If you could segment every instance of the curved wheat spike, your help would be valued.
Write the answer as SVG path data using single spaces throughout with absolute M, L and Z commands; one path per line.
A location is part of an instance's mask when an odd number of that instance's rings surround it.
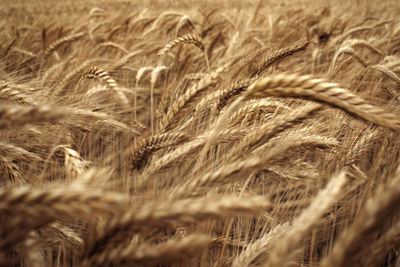
M 300 42 L 296 44 L 293 46 L 280 49 L 275 51 L 271 54 L 269 55 L 267 59 L 256 71 L 251 74 L 251 77 L 257 76 L 261 76 L 270 66 L 282 59 L 292 55 L 300 51 L 305 50 L 310 43 L 309 41 L 305 42 Z
M 233 112 L 236 111 L 243 100 L 252 97 L 263 97 L 274 96 L 278 97 L 289 96 L 299 96 L 308 97 L 331 104 L 351 113 L 355 114 L 364 119 L 384 127 L 392 129 L 396 131 L 400 131 L 400 122 L 396 116 L 387 112 L 380 108 L 369 104 L 363 99 L 355 95 L 337 84 L 328 82 L 323 79 L 315 79 L 308 75 L 286 74 L 276 74 L 256 81 L 250 86 L 243 95 L 233 102 L 223 115 L 218 118 L 211 132 L 209 137 L 200 154 L 194 170 L 198 170 L 204 162 L 207 153 L 217 137 L 216 135 L 220 131 L 222 126 Z
M 169 165 L 173 162 L 179 159 L 204 146 L 206 142 L 209 137 L 210 133 L 205 133 L 205 134 L 197 136 L 194 140 L 187 142 L 184 146 L 180 146 L 175 149 L 167 154 L 163 155 L 161 158 L 157 159 L 152 163 L 147 172 L 151 173 L 159 170 Z M 249 129 L 241 129 L 236 128 L 232 129 L 226 129 L 219 132 L 217 140 L 219 144 L 238 140 L 244 137 L 248 133 Z
M 379 263 L 382 262 L 389 252 L 399 245 L 400 226 L 400 222 L 398 221 L 393 224 L 390 229 L 381 236 L 379 238 L 376 243 L 371 246 L 371 250 L 368 258 L 366 258 L 366 266 L 379 266 Z
M 86 34 L 84 32 L 80 32 L 72 35 L 67 36 L 57 40 L 51 44 L 49 46 L 44 52 L 44 56 L 47 57 L 55 50 L 60 46 L 65 43 L 70 42 L 77 40 Z
M 115 248 L 111 248 L 94 257 L 84 260 L 83 266 L 120 266 L 122 263 L 134 266 L 136 264 L 155 265 L 164 264 L 170 264 L 176 261 L 200 254 L 205 249 L 206 249 L 211 242 L 211 238 L 205 235 L 197 234 L 193 234 L 178 240 L 170 239 L 165 242 L 154 245 L 152 244 L 146 243 L 136 246 L 130 246 L 126 248 L 122 246 L 118 246 Z
M 293 136 L 288 136 L 289 141 L 279 146 L 274 146 L 270 148 L 267 154 L 262 156 L 263 157 L 255 156 L 251 157 L 245 160 L 241 158 L 235 162 L 225 165 L 219 169 L 210 172 L 192 179 L 181 185 L 170 194 L 171 198 L 179 198 L 193 195 L 202 190 L 206 189 L 206 186 L 226 183 L 228 178 L 230 179 L 233 174 L 238 173 L 245 170 L 249 170 L 266 167 L 268 163 L 275 157 L 293 148 L 306 145 L 310 145 L 330 147 L 337 145 L 337 141 L 332 139 L 319 136 L 311 136 L 294 138 Z
M 65 112 L 59 109 L 54 108 L 50 106 L 35 106 L 31 107 L 27 106 L 21 106 L 15 105 L 13 106 L 0 106 L 0 129 L 10 128 L 24 125 L 33 123 L 54 122 L 59 120 L 68 116 Z
M 214 217 L 258 214 L 264 209 L 270 206 L 269 202 L 264 197 L 256 196 L 250 196 L 245 198 L 235 197 L 225 197 L 218 199 L 186 199 L 174 201 L 157 201 L 153 203 L 146 204 L 137 209 L 133 209 L 121 215 L 123 217 L 113 217 L 107 224 L 88 247 L 86 254 L 88 258 L 92 257 L 104 251 L 112 244 L 118 243 L 130 237 L 127 233 L 138 230 L 170 225 L 180 222 L 183 223 L 201 221 Z
M 150 32 L 154 29 L 161 27 L 160 25 L 159 25 L 163 18 L 168 17 L 175 17 L 180 16 L 178 17 L 182 17 L 186 16 L 182 13 L 171 11 L 166 11 L 162 13 L 154 20 L 154 21 L 150 30 L 148 31 Z M 145 35 L 147 34 L 146 32 Z
M 120 90 L 118 85 L 116 81 L 110 76 L 108 72 L 97 67 L 93 66 L 88 68 L 83 71 L 82 77 L 90 79 L 98 79 L 102 81 L 112 90 L 117 93 L 118 96 L 122 102 L 127 106 L 129 102 L 127 98 L 124 93 Z
M 0 99 L 9 101 L 10 102 L 14 102 L 14 101 L 21 104 L 30 104 L 28 105 L 37 104 L 31 99 L 32 98 L 17 88 L 13 88 L 12 84 L 8 84 L 7 82 L 0 81 Z
M 105 15 L 105 11 L 103 9 L 96 7 L 95 7 L 91 9 L 89 13 L 89 16 L 90 18 L 95 17 L 104 17 Z
M 252 100 L 247 103 L 230 117 L 229 120 L 230 124 L 235 124 L 239 122 L 241 122 L 251 114 L 259 112 L 260 110 L 264 111 L 265 110 L 269 110 L 265 113 L 272 113 L 281 108 L 285 110 L 289 110 L 289 106 L 285 105 L 285 104 L 278 101 L 272 101 L 268 99 L 259 99 L 255 100 Z
M 36 55 L 33 53 L 27 50 L 25 50 L 20 48 L 14 47 L 13 46 L 12 51 L 16 51 L 15 52 L 23 54 L 29 57 L 30 58 L 36 58 Z
M 163 55 L 167 53 L 178 44 L 185 43 L 193 44 L 202 50 L 205 57 L 206 62 L 208 70 L 210 71 L 210 67 L 207 54 L 206 52 L 204 43 L 202 38 L 199 36 L 195 34 L 187 34 L 185 35 L 177 38 L 169 43 L 162 49 L 156 54 L 159 55 Z
M 284 58 L 294 54 L 302 50 L 306 49 L 310 42 L 300 42 L 294 46 L 281 49 L 274 52 L 270 55 L 263 65 L 250 75 L 253 78 L 248 78 L 244 80 L 237 82 L 229 88 L 222 91 L 217 106 L 217 111 L 219 111 L 226 105 L 228 100 L 232 98 L 232 97 L 241 93 L 270 67 L 271 65 Z
M 137 71 L 136 76 L 136 84 L 137 86 L 140 82 L 142 78 L 147 72 L 155 70 L 154 69 L 154 67 L 146 66 L 147 67 L 142 67 Z
M 63 244 L 67 248 L 72 249 L 78 251 L 82 249 L 85 243 L 80 233 L 70 227 L 59 222 L 54 222 L 44 228 L 39 230 L 40 236 L 46 241 L 50 243 L 59 245 Z
M 43 213 L 42 215 L 60 216 L 66 214 L 73 215 L 74 212 L 79 211 L 84 211 L 88 208 L 80 205 L 86 205 L 94 210 L 99 210 L 110 213 L 114 213 L 115 206 L 123 203 L 125 198 L 121 194 L 110 192 L 106 193 L 102 190 L 98 189 L 94 189 L 86 186 L 79 186 L 72 184 L 72 185 L 56 188 L 52 187 L 44 188 L 39 188 L 31 186 L 18 187 L 14 188 L 4 188 L 0 189 L 0 211 L 5 211 L 17 214 L 21 212 L 25 213 L 30 216 L 40 216 L 41 214 L 34 210 L 35 207 L 39 208 Z M 26 209 L 21 209 L 25 207 L 27 208 L 32 207 L 32 210 Z M 84 216 L 78 213 L 75 216 Z
M 278 238 L 285 234 L 284 233 L 288 231 L 289 227 L 289 223 L 283 223 L 285 224 L 280 224 L 275 227 L 262 237 L 250 244 L 235 258 L 232 264 L 232 267 L 237 267 L 248 266 L 260 255 L 268 253 L 273 245 L 272 242 Z
M 233 85 L 227 89 L 221 90 L 217 105 L 217 112 L 220 112 L 222 109 L 227 103 L 231 98 L 241 93 L 247 89 L 257 78 L 248 78 L 241 81 L 237 82 Z
M 114 129 L 131 132 L 131 133 L 138 134 L 144 129 L 138 124 L 133 127 L 129 127 L 123 123 L 113 119 L 107 114 L 74 108 L 57 108 L 53 106 L 40 106 L 36 107 L 18 106 L 0 106 L 0 130 L 2 129 L 26 125 L 32 123 L 55 122 L 62 120 L 65 123 L 74 127 L 78 126 L 90 129 L 88 126 L 94 126 L 98 125 L 110 127 Z
M 209 81 L 209 82 L 202 80 L 199 83 L 194 85 L 190 88 L 185 91 L 185 93 L 180 96 L 172 105 L 164 116 L 160 122 L 160 132 L 165 132 L 169 129 L 177 114 L 183 109 L 197 96 L 202 92 L 205 90 L 215 82 L 214 80 Z
M 64 77 L 58 84 L 57 83 L 53 89 L 49 90 L 49 95 L 53 94 L 54 95 L 62 95 L 60 94 L 65 92 L 64 91 L 65 87 L 78 75 L 82 75 L 80 74 L 91 65 L 95 64 L 102 60 L 96 59 L 92 59 L 87 61 L 86 61 L 74 69 L 66 75 L 64 75 Z
M 315 79 L 308 75 L 282 74 L 277 74 L 262 79 L 252 84 L 243 96 L 245 98 L 256 97 L 279 96 L 304 96 L 309 97 L 331 104 L 351 113 L 355 114 L 364 119 L 384 127 L 399 131 L 400 129 L 400 122 L 396 116 L 387 112 L 380 108 L 369 104 L 363 99 L 355 95 L 337 84 L 328 82 L 323 79 Z
M 90 164 L 90 162 L 83 159 L 78 152 L 69 147 L 64 145 L 60 145 L 53 149 L 53 154 L 58 149 L 63 149 L 64 151 L 64 163 L 66 170 L 67 173 L 70 179 L 73 179 L 79 176 L 84 174 L 87 170 Z
M 150 110 L 151 128 L 151 134 L 154 134 L 154 121 L 155 117 L 154 112 L 155 107 L 154 102 L 154 87 L 156 83 L 160 73 L 166 70 L 166 66 L 159 66 L 155 68 L 154 68 L 151 74 L 150 85 L 151 83 L 151 87 L 150 106 Z
M 364 31 L 366 31 L 374 29 L 378 27 L 383 26 L 387 24 L 392 22 L 394 20 L 384 20 L 386 21 L 381 21 L 376 23 L 376 24 L 369 26 L 361 26 L 350 29 L 346 32 L 336 38 L 335 43 L 342 43 L 348 36 L 357 32 Z
M 110 70 L 114 71 L 122 67 L 132 58 L 143 52 L 142 50 L 137 50 L 137 51 L 130 53 L 123 57 L 119 60 L 110 66 Z
M 132 156 L 133 158 L 131 163 L 134 168 L 140 167 L 141 165 L 151 154 L 160 149 L 176 145 L 188 139 L 188 135 L 181 133 L 163 133 L 165 134 L 154 135 L 144 139 L 133 149 Z
M 179 36 L 179 32 L 180 30 L 185 24 L 190 26 L 191 30 L 194 30 L 195 28 L 195 27 L 189 16 L 185 15 L 183 16 L 182 16 L 177 24 L 176 29 L 176 35 Z
M 398 204 L 400 200 L 400 170 L 398 167 L 394 178 L 387 183 L 380 186 L 372 197 L 367 200 L 363 208 L 350 226 L 342 232 L 336 241 L 330 254 L 323 258 L 320 266 L 325 267 L 342 266 L 349 262 L 360 249 L 365 246 L 365 240 L 369 240 L 366 238 L 373 233 L 398 210 Z
M 321 218 L 327 210 L 331 207 L 333 203 L 337 202 L 341 192 L 341 190 L 346 181 L 346 172 L 342 172 L 331 178 L 331 179 L 325 188 L 319 192 L 317 196 L 312 201 L 310 206 L 304 210 L 302 212 L 297 218 L 295 218 L 292 225 L 286 233 L 279 237 L 279 242 L 275 242 L 276 245 L 272 248 L 267 261 L 266 267 L 286 266 L 295 253 L 298 248 L 301 244 L 305 237 L 310 232 L 313 227 L 319 223 Z
M 109 42 L 105 42 L 99 45 L 99 47 L 110 47 L 118 49 L 124 53 L 127 54 L 129 54 L 129 51 L 125 49 L 125 48 L 118 44 L 110 41 Z
M 370 69 L 373 69 L 378 71 L 384 74 L 400 85 L 400 77 L 395 73 L 385 66 L 381 65 L 373 65 L 375 66 L 370 66 Z
M 165 71 L 167 69 L 166 66 L 158 66 L 154 68 L 151 74 L 151 76 L 150 83 L 152 87 L 154 87 L 161 72 Z
M 188 34 L 177 38 L 169 43 L 162 49 L 158 52 L 158 55 L 163 55 L 167 53 L 173 48 L 177 45 L 182 43 L 186 43 L 193 44 L 199 48 L 200 48 L 203 52 L 205 48 L 203 40 L 198 35 L 194 34 Z
M 239 154 L 244 153 L 251 151 L 254 147 L 268 140 L 280 132 L 293 126 L 306 119 L 310 117 L 323 108 L 318 104 L 312 103 L 292 110 L 286 113 L 284 113 L 269 120 L 268 123 L 259 126 L 254 130 L 250 132 L 242 140 L 235 149 Z
M 368 42 L 364 40 L 358 39 L 349 39 L 351 40 L 346 40 L 343 44 L 343 46 L 348 46 L 352 47 L 357 46 L 364 46 L 366 47 L 377 54 L 381 56 L 382 56 L 382 52 L 378 49 L 372 45 Z
M 22 160 L 32 161 L 36 160 L 39 161 L 43 161 L 43 159 L 39 156 L 34 153 L 28 151 L 23 148 L 19 147 L 13 145 L 8 143 L 4 143 L 0 142 L 0 156 L 1 156 L 5 159 L 10 159 L 14 160 L 19 159 L 19 160 L 24 159 Z
M 90 79 L 98 79 L 104 82 L 108 85 L 110 89 L 112 89 L 116 90 L 117 87 L 118 89 L 118 86 L 115 80 L 112 78 L 110 76 L 107 71 L 97 68 L 99 67 L 93 66 L 88 68 L 83 71 L 82 77 Z
M 1 251 L 5 251 L 11 248 L 26 237 L 30 230 L 42 227 L 50 223 L 58 218 L 64 218 L 93 216 L 93 213 L 98 212 L 112 214 L 121 209 L 125 202 L 125 198 L 122 194 L 107 192 L 97 189 L 93 189 L 86 187 L 72 185 L 67 186 L 40 188 L 28 186 L 13 188 L 4 188 L 0 189 L 0 211 L 12 216 L 5 228 L 1 229 L 1 236 L 0 245 Z
M 321 49 L 318 47 L 312 51 L 312 58 L 311 69 L 311 73 L 314 74 L 316 73 L 317 67 L 318 66 L 320 65 Z
M 2 171 L 2 175 L 8 178 L 13 184 L 17 185 L 24 184 L 26 183 L 23 178 L 23 174 L 21 173 L 20 168 L 15 162 L 19 162 L 21 161 L 17 161 L 13 158 L 8 155 L 2 155 L 0 154 L 0 168 Z M 2 148 L 3 144 L 1 142 L 0 145 L 0 153 Z M 0 256 L 0 263 L 1 261 L 1 254 Z M 4 144 L 7 145 L 9 144 Z
M 369 66 L 368 65 L 364 60 L 362 60 L 360 56 L 349 46 L 343 46 L 336 52 L 332 60 L 331 64 L 329 68 L 328 73 L 329 74 L 333 72 L 335 66 L 338 59 L 341 54 L 347 54 L 353 57 L 354 58 L 361 64 L 365 67 Z

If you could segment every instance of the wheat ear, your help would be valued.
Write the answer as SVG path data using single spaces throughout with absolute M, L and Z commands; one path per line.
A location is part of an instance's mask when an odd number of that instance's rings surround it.
M 263 64 L 263 65 L 250 75 L 253 78 L 248 78 L 244 80 L 240 81 L 233 85 L 229 88 L 222 91 L 217 106 L 217 110 L 220 111 L 226 104 L 228 100 L 234 96 L 239 94 L 245 90 L 252 83 L 260 76 L 272 65 L 282 59 L 292 55 L 302 50 L 306 49 L 310 42 L 301 42 L 291 47 L 287 47 L 276 51 L 271 54 Z
M 106 193 L 102 190 L 80 187 L 82 186 L 69 186 L 71 187 L 47 188 L 42 189 L 29 186 L 13 188 L 0 189 L 0 211 L 6 211 L 10 213 L 21 213 L 32 216 L 59 216 L 66 215 L 74 216 L 79 215 L 83 212 L 85 213 L 89 210 L 98 210 L 110 212 L 115 212 L 114 207 L 123 204 L 124 197 L 117 193 Z
M 280 224 L 275 227 L 262 237 L 250 244 L 234 259 L 232 266 L 233 267 L 251 266 L 251 262 L 252 262 L 259 256 L 263 254 L 267 254 L 270 250 L 272 246 L 272 242 L 283 235 L 289 228 L 289 223 L 283 223 L 285 224 Z
M 77 40 L 83 36 L 85 35 L 84 31 L 79 33 L 67 36 L 57 40 L 51 44 L 49 46 L 44 52 L 44 56 L 47 57 L 55 50 L 60 46 L 65 43 L 70 42 Z
M 164 132 L 168 131 L 171 127 L 172 122 L 175 120 L 177 115 L 185 108 L 186 108 L 189 103 L 202 92 L 208 88 L 210 88 L 208 87 L 214 83 L 215 82 L 211 82 L 207 83 L 208 82 L 200 83 L 194 85 L 188 89 L 187 89 L 185 93 L 179 96 L 179 97 L 172 105 L 168 110 L 167 112 L 160 121 L 160 127 L 159 125 L 160 132 Z
M 321 265 L 323 267 L 344 266 L 344 264 L 349 262 L 355 255 L 365 244 L 364 240 L 388 219 L 393 213 L 397 211 L 400 198 L 400 169 L 398 168 L 396 173 L 396 177 L 386 184 L 380 186 L 372 198 L 368 199 L 363 209 L 354 221 L 351 226 L 344 230 L 336 242 L 331 253 L 322 260 Z
M 227 89 L 221 91 L 218 101 L 217 108 L 217 112 L 221 111 L 223 107 L 225 107 L 229 100 L 230 99 L 246 90 L 255 80 L 256 82 L 256 78 L 248 78 L 241 81 L 237 82 L 233 85 Z
M 203 51 L 204 51 L 205 47 L 202 38 L 195 34 L 188 34 L 177 38 L 169 43 L 162 49 L 158 52 L 158 55 L 163 55 L 167 53 L 173 48 L 177 45 L 182 43 L 186 43 L 193 44 L 199 48 Z
M 392 71 L 387 67 L 383 65 L 373 65 L 375 66 L 371 66 L 370 68 L 378 71 L 384 74 L 400 85 L 400 78 L 396 73 Z
M 144 139 L 134 148 L 132 153 L 133 157 L 131 164 L 135 168 L 140 167 L 143 161 L 156 151 L 163 148 L 172 146 L 185 141 L 189 137 L 185 134 L 181 133 L 163 133 L 165 134 L 154 135 Z
M 84 266 L 114 266 L 142 264 L 148 265 L 172 263 L 178 260 L 194 256 L 200 253 L 211 243 L 211 239 L 205 235 L 194 234 L 189 236 L 185 237 L 180 240 L 176 240 L 172 239 L 160 244 L 154 245 L 147 243 L 142 244 L 138 246 L 130 246 L 126 248 L 122 246 L 117 246 L 117 248 L 107 250 L 100 254 L 84 261 Z
M 210 70 L 210 67 L 208 57 L 206 52 L 204 43 L 203 39 L 199 36 L 195 34 L 188 34 L 177 38 L 169 43 L 162 49 L 158 52 L 158 55 L 163 55 L 167 53 L 173 48 L 179 44 L 184 43 L 194 44 L 196 46 L 202 50 L 204 54 L 208 70 Z
M 64 76 L 64 77 L 59 83 L 55 85 L 55 87 L 50 90 L 49 89 L 49 94 L 60 95 L 65 92 L 64 91 L 65 87 L 78 75 L 80 74 L 91 65 L 100 61 L 97 59 L 92 59 L 84 62 L 80 65 Z
M 59 109 L 56 109 L 50 106 L 35 106 L 31 107 L 27 106 L 21 106 L 15 105 L 13 106 L 0 106 L 0 129 L 9 128 L 20 126 L 33 123 L 54 122 L 58 120 L 67 116 L 67 114 Z
M 1 81 L 0 88 L 0 99 L 5 100 L 9 102 L 16 102 L 22 104 L 26 104 L 30 105 L 35 104 L 35 103 L 29 96 L 22 92 L 17 88 L 14 88 L 12 84 L 9 84 L 6 82 Z
M 100 212 L 115 213 L 124 203 L 124 198 L 121 194 L 113 193 L 106 193 L 101 190 L 87 188 L 75 185 L 76 186 L 41 189 L 29 186 L 14 188 L 0 189 L 0 212 L 13 215 L 9 222 L 2 230 L 0 234 L 3 238 L 0 242 L 0 249 L 8 249 L 25 238 L 28 232 L 33 229 L 45 226 L 58 218 L 67 217 L 84 217 L 95 212 Z
M 203 175 L 195 177 L 183 184 L 173 191 L 170 195 L 173 198 L 177 198 L 195 195 L 197 193 L 206 188 L 207 186 L 226 183 L 233 180 L 232 176 L 243 171 L 264 168 L 268 167 L 268 163 L 281 154 L 290 149 L 306 145 L 317 146 L 323 146 L 327 147 L 337 145 L 337 143 L 334 139 L 311 135 L 306 137 L 301 137 L 291 134 L 278 146 L 273 145 L 268 147 L 268 152 L 260 156 L 253 156 L 247 159 L 240 158 L 235 162 L 227 164 L 216 170 L 214 170 Z
M 53 155 L 57 150 L 62 149 L 64 152 L 64 163 L 67 175 L 71 178 L 75 178 L 80 175 L 83 175 L 87 170 L 90 164 L 90 162 L 83 159 L 78 152 L 69 147 L 65 145 L 59 145 L 52 150 L 51 155 Z
M 251 121 L 255 117 L 254 115 L 262 111 L 263 116 L 284 110 L 287 111 L 290 107 L 280 102 L 267 99 L 255 99 L 249 101 L 245 103 L 245 105 L 232 115 L 229 119 L 230 125 L 234 125 L 238 123 L 242 124 L 246 121 Z
M 132 58 L 143 52 L 142 50 L 137 50 L 137 51 L 130 53 L 129 53 L 110 66 L 110 70 L 114 71 L 122 67 Z
M 274 51 L 260 67 L 256 71 L 251 74 L 251 77 L 259 76 L 263 74 L 270 66 L 282 59 L 295 54 L 300 51 L 305 50 L 310 43 L 311 42 L 299 42 L 293 46 L 284 48 Z
M 398 221 L 393 224 L 390 229 L 379 238 L 376 243 L 371 246 L 372 251 L 368 252 L 370 256 L 365 258 L 366 264 L 365 266 L 379 266 L 379 264 L 389 252 L 400 244 L 399 238 L 400 232 L 400 222 Z
M 314 226 L 318 224 L 320 219 L 331 206 L 334 203 L 338 200 L 342 188 L 346 181 L 346 172 L 341 172 L 341 173 L 333 177 L 325 188 L 319 192 L 317 196 L 312 201 L 310 206 L 301 213 L 293 222 L 292 226 L 283 236 L 279 238 L 279 242 L 276 242 L 269 255 L 267 264 L 265 266 L 267 267 L 284 266 L 288 263 L 298 247 Z
M 27 106 L 5 106 L 0 106 L 0 129 L 10 128 L 20 126 L 22 126 L 33 123 L 54 122 L 61 120 L 72 126 L 78 126 L 88 127 L 87 123 L 81 123 L 86 120 L 92 123 L 88 125 L 103 124 L 113 128 L 132 132 L 138 134 L 141 128 L 140 125 L 133 127 L 129 127 L 123 123 L 112 119 L 107 114 L 74 108 L 57 108 L 53 106 L 35 106 L 31 107 Z M 81 119 L 79 121 L 75 118 Z
M 0 142 L 0 155 L 9 158 L 13 160 L 19 159 L 19 160 L 23 159 L 24 160 L 31 161 L 35 160 L 39 161 L 43 161 L 43 159 L 39 156 L 20 147 L 15 146 L 11 144 L 7 143 Z
M 126 233 L 130 231 L 162 226 L 173 225 L 177 223 L 192 222 L 204 220 L 212 217 L 231 216 L 249 214 L 257 214 L 263 209 L 269 207 L 269 202 L 263 197 L 255 197 L 240 198 L 236 197 L 224 197 L 220 199 L 188 199 L 173 201 L 159 201 L 147 204 L 138 209 L 134 209 L 123 214 L 122 217 L 116 217 L 109 222 L 94 240 L 88 248 L 87 255 L 89 258 L 105 250 L 107 246 L 117 243 L 128 238 Z
M 289 75 L 285 74 L 275 74 L 255 82 L 249 87 L 244 96 L 245 98 L 254 97 L 281 96 L 301 96 L 309 97 L 331 104 L 351 113 L 355 114 L 364 119 L 384 127 L 399 131 L 400 129 L 400 122 L 395 115 L 389 113 L 378 107 L 368 104 L 365 100 L 358 96 L 343 88 L 339 84 L 327 82 L 323 79 L 315 79 L 307 75 L 302 76 L 294 74 Z
M 119 88 L 119 87 L 116 81 L 112 78 L 108 72 L 97 67 L 93 66 L 88 68 L 83 71 L 82 77 L 90 79 L 98 79 L 102 81 L 112 90 L 117 93 L 117 94 L 121 100 L 126 106 L 129 102 L 127 98 Z
M 178 147 L 174 150 L 164 155 L 160 158 L 154 161 L 151 166 L 147 171 L 151 173 L 161 169 L 167 166 L 173 162 L 176 161 L 186 155 L 188 155 L 197 149 L 201 148 L 206 142 L 209 137 L 209 133 L 207 133 L 198 136 L 192 140 Z M 218 137 L 217 141 L 219 144 L 234 141 L 244 137 L 248 133 L 249 129 L 241 129 L 235 128 L 233 129 L 228 129 L 218 132 Z
M 368 66 L 366 62 L 364 62 L 354 49 L 349 46 L 343 46 L 336 52 L 333 58 L 330 66 L 328 72 L 328 74 L 332 73 L 340 55 L 343 54 L 347 54 L 351 56 L 356 59 L 359 63 L 365 67 L 367 67 Z M 341 69 L 343 68 L 338 68 Z
M 129 54 L 129 51 L 124 48 L 123 46 L 113 42 L 109 41 L 110 42 L 106 42 L 99 45 L 99 47 L 110 47 L 118 49 L 124 53 L 127 54 Z

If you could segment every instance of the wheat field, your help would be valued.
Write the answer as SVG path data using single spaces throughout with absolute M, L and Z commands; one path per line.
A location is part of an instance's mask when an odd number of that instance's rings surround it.
M 0 266 L 319 266 L 400 266 L 400 214 L 396 207 L 400 204 L 400 43 L 400 2 L 396 0 L 371 1 L 318 0 L 222 1 L 200 0 L 99 1 L 1 0 L 0 8 Z

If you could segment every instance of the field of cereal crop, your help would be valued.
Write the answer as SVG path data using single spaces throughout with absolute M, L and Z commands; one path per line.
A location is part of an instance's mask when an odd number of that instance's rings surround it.
M 400 2 L 396 0 L 323 1 L 203 0 L 95 1 L 1 0 L 0 8 L 0 266 L 256 266 L 276 267 L 285 266 L 399 266 L 400 230 L 400 25 Z

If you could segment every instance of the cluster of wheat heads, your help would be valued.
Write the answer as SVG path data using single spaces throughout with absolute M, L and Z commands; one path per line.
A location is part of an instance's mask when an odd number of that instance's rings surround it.
M 397 266 L 400 231 L 398 204 L 400 200 L 399 138 L 400 124 L 400 19 L 400 5 L 395 1 L 359 1 L 358 5 L 344 1 L 222 1 L 218 2 L 185 0 L 168 7 L 168 3 L 156 0 L 133 3 L 122 1 L 85 2 L 74 0 L 64 4 L 41 0 L 36 4 L 25 1 L 1 1 L 0 6 L 0 219 L 0 266 L 330 266 Z

